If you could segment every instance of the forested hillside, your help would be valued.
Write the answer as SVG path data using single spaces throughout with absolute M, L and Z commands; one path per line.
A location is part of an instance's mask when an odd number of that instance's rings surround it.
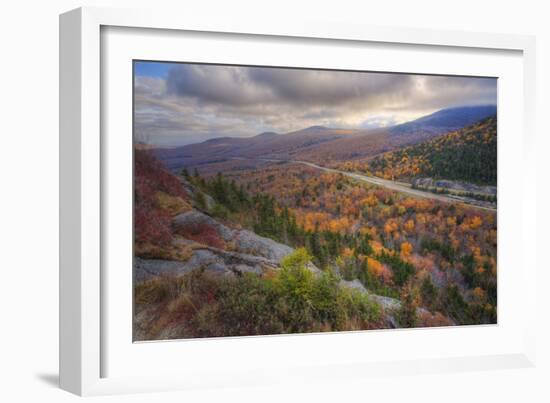
M 295 247 L 305 247 L 319 268 L 334 270 L 346 280 L 358 280 L 369 290 L 377 294 L 396 298 L 413 306 L 423 306 L 440 313 L 439 324 L 449 323 L 447 317 L 460 324 L 493 323 L 496 319 L 496 217 L 494 212 L 481 211 L 464 206 L 408 197 L 398 193 L 354 181 L 341 175 L 323 173 L 295 164 L 285 164 L 248 172 L 227 173 L 228 177 L 216 175 L 206 179 L 198 176 L 191 179 L 212 194 L 222 194 L 214 189 L 225 189 L 223 198 L 240 200 L 244 191 L 250 201 L 245 203 L 228 203 L 236 207 L 233 212 L 224 212 L 222 216 L 249 226 L 259 233 Z M 400 326 L 408 326 L 418 323 L 419 318 L 411 317 Z
M 275 164 L 256 170 L 227 172 L 204 176 L 198 171 L 181 170 L 179 178 L 166 171 L 149 151 L 136 151 L 134 277 L 136 306 L 134 328 L 135 340 L 363 329 L 393 327 L 442 326 L 457 324 L 496 323 L 496 216 L 494 212 L 476 210 L 465 205 L 442 203 L 434 200 L 413 198 L 348 178 L 340 174 L 326 173 L 298 164 Z
M 418 177 L 427 177 L 466 181 L 472 183 L 487 185 L 496 185 L 497 175 L 497 122 L 496 117 L 492 117 L 467 127 L 419 144 L 383 154 L 365 162 L 349 162 L 342 165 L 347 169 L 359 171 L 386 179 L 403 180 L 409 180 Z
M 144 340 L 197 337 L 233 336 L 382 328 L 391 326 L 399 310 L 399 302 L 384 310 L 378 300 L 357 284 L 343 282 L 333 269 L 320 270 L 311 263 L 312 258 L 305 248 L 294 249 L 273 239 L 285 240 L 289 243 L 298 244 L 298 237 L 305 232 L 298 228 L 294 216 L 286 209 L 281 209 L 272 196 L 259 194 L 251 195 L 240 186 L 220 176 L 206 180 L 197 175 L 177 177 L 168 172 L 147 150 L 136 150 L 134 268 L 134 340 Z M 261 236 L 247 228 L 253 229 L 267 237 Z M 423 313 L 430 319 L 429 311 Z

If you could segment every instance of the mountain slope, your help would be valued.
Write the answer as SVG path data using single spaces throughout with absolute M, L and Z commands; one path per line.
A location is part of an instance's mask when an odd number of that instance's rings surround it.
M 393 135 L 405 135 L 409 136 L 416 133 L 425 133 L 440 134 L 456 130 L 472 124 L 483 119 L 496 114 L 496 105 L 487 105 L 485 106 L 474 106 L 450 108 L 441 110 L 434 113 L 411 122 L 409 122 L 392 127 L 390 130 Z
M 495 114 L 496 106 L 473 106 L 456 108 L 444 109 L 413 121 L 387 128 L 382 128 L 361 132 L 354 136 L 343 137 L 334 141 L 319 144 L 313 148 L 296 150 L 292 155 L 292 159 L 299 160 L 305 160 L 326 165 L 332 162 L 337 162 L 361 159 L 397 149 L 404 146 L 413 145 L 466 126 Z
M 410 179 L 416 177 L 428 177 L 458 180 L 487 185 L 496 185 L 497 173 L 497 124 L 496 115 L 464 128 L 422 143 L 376 157 L 370 161 L 364 169 L 372 174 L 389 179 Z

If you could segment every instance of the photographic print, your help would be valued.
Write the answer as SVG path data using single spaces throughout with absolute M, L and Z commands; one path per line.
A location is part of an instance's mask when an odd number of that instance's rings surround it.
M 497 78 L 145 61 L 133 61 L 134 245 L 133 267 L 134 341 L 472 325 L 497 324 Z

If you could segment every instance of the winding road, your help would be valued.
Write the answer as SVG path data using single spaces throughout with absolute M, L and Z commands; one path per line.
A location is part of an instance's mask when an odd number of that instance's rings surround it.
M 436 200 L 444 202 L 462 203 L 474 208 L 492 211 L 496 211 L 496 208 L 489 207 L 478 205 L 474 199 L 463 198 L 446 194 L 437 194 L 427 191 L 412 188 L 410 184 L 402 182 L 388 180 L 376 177 L 324 167 L 307 161 L 295 160 L 270 159 L 262 158 L 256 158 L 256 160 L 271 162 L 281 162 L 299 164 L 304 165 L 327 172 L 341 174 L 356 180 L 366 182 L 387 188 L 396 191 L 412 195 L 418 197 Z M 233 159 L 254 159 L 252 158 L 248 158 L 236 157 Z

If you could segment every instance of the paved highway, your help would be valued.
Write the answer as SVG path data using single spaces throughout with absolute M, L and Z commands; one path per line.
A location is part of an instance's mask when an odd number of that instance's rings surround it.
M 307 166 L 327 172 L 341 174 L 356 180 L 363 181 L 390 189 L 396 191 L 409 194 L 418 197 L 437 200 L 444 202 L 462 203 L 475 208 L 492 211 L 496 211 L 496 208 L 487 207 L 474 204 L 476 201 L 473 199 L 465 199 L 446 194 L 436 194 L 431 192 L 418 189 L 413 189 L 410 184 L 401 182 L 388 180 L 376 177 L 324 167 L 307 161 L 293 160 L 269 159 L 259 158 L 258 160 L 270 162 L 282 162 L 302 164 Z M 245 158 L 234 158 L 237 159 L 247 159 Z

